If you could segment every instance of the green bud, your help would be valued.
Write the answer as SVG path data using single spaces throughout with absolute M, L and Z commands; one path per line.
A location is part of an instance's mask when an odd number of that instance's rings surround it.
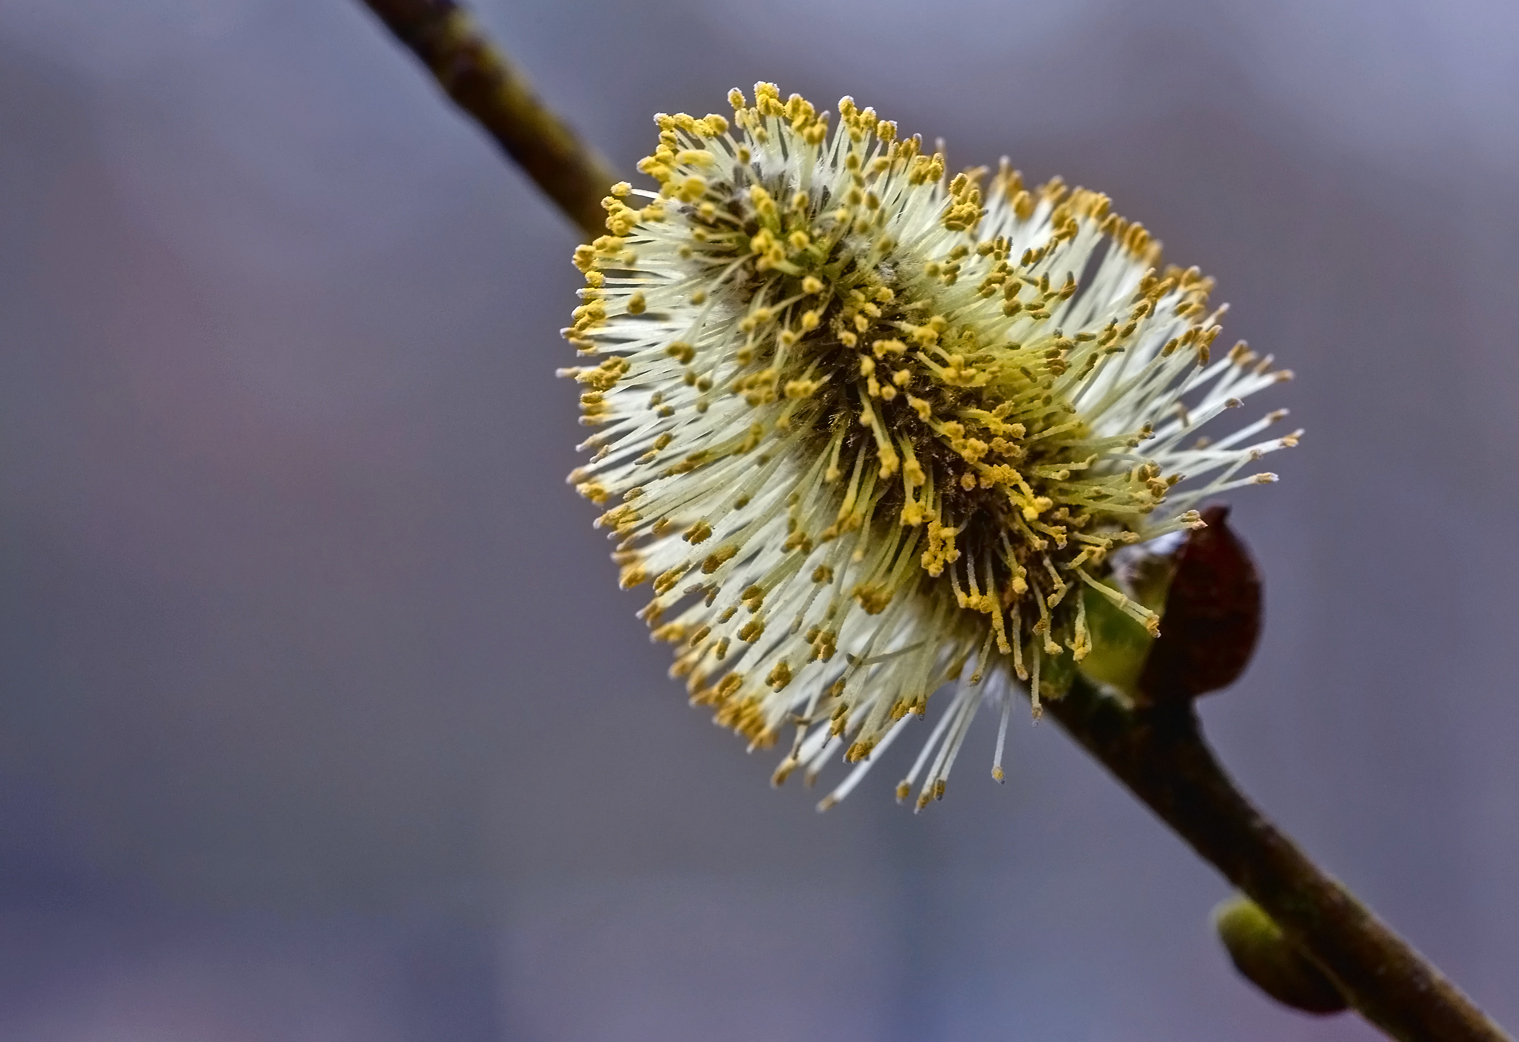
M 1348 1004 L 1332 981 L 1284 935 L 1277 924 L 1257 905 L 1244 896 L 1236 896 L 1223 902 L 1214 909 L 1213 916 L 1215 927 L 1233 963 L 1240 973 L 1277 1001 L 1303 1011 L 1318 1014 L 1329 1014 L 1345 1010 Z
M 1079 665 L 1080 672 L 1090 679 L 1110 685 L 1133 699 L 1138 689 L 1138 683 L 1154 640 L 1141 623 L 1122 611 L 1107 597 L 1090 588 L 1085 588 L 1082 592 L 1091 647 Z

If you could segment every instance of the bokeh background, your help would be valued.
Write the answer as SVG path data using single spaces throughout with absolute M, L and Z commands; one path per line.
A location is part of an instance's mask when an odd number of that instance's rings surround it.
M 1210 935 L 1206 914 L 1227 888 L 1052 726 L 1013 728 L 1009 784 L 987 778 L 993 726 L 974 733 L 946 801 L 915 817 L 889 800 L 894 764 L 824 817 L 806 792 L 768 788 L 770 764 L 689 708 L 615 578 L 593 511 L 563 484 L 579 436 L 573 387 L 552 377 L 578 276 L 568 261 L 577 236 L 351 0 L 5 0 L 0 5 L 0 1038 L 22 1042 L 900 1040 L 1346 1042 L 1376 1037 L 1352 1017 L 1316 1021 L 1278 1008 L 1237 980 Z M 1025 173 L 1099 187 L 1165 239 L 1169 259 L 1210 271 L 1233 306 L 1224 335 L 1273 352 L 1300 375 L 1260 407 L 1289 406 L 1310 437 L 1274 462 L 1283 484 L 1236 495 L 1236 517 L 1268 575 L 1268 628 L 1255 666 L 1202 712 L 1226 762 L 1274 815 L 1510 1027 L 1519 1025 L 1519 704 L 1515 697 L 1519 572 L 1519 8 L 1508 0 L 1160 1 L 665 0 L 656 4 L 480 0 L 480 14 L 556 105 L 624 169 L 652 146 L 654 110 L 723 111 L 725 90 L 769 78 L 825 104 L 848 92 L 971 165 L 1009 154 Z

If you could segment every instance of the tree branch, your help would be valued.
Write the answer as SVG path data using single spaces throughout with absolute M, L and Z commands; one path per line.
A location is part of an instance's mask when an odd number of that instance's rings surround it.
M 493 46 L 467 11 L 452 0 L 362 0 L 387 28 L 422 61 L 452 100 L 476 120 L 555 203 L 591 238 L 604 234 L 605 215 L 599 202 L 617 178 L 610 166 L 536 96 L 524 75 Z
M 1190 702 L 1135 711 L 1078 678 L 1065 698 L 1044 702 L 1045 708 L 1070 734 L 1204 858 L 1259 905 L 1336 984 L 1354 1008 L 1393 1037 L 1408 1042 L 1510 1042 L 1509 1037 L 1448 979 L 1302 852 L 1241 794 L 1206 745 Z
M 1366 1018 L 1402 1042 L 1513 1042 L 1449 980 L 1309 859 L 1249 803 L 1223 771 L 1203 739 L 1189 698 L 1133 710 L 1078 678 L 1065 698 L 1045 701 L 1045 707 L 1070 734 L 1204 858 L 1263 908 Z M 558 206 L 592 238 L 603 233 L 601 199 L 615 178 L 612 170 L 533 94 L 523 77 L 491 44 L 454 0 L 362 0 L 396 36 L 424 62 L 451 98 L 485 128 Z

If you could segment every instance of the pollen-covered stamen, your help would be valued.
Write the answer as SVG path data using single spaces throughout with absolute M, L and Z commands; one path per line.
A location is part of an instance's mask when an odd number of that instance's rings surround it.
M 1156 271 L 1160 249 L 1146 231 L 1110 213 L 1107 197 L 1055 181 L 1029 190 L 1008 164 L 947 177 L 944 159 L 846 97 L 838 105 L 838 125 L 801 98 L 760 83 L 752 105 L 735 90 L 733 117 L 658 116 L 659 148 L 639 165 L 658 191 L 616 186 L 606 200 L 609 234 L 575 252 L 587 284 L 566 335 L 588 363 L 562 372 L 582 384 L 583 421 L 602 429 L 582 446 L 594 454 L 571 478 L 580 492 L 606 508 L 599 522 L 616 533 L 623 584 L 652 583 L 655 597 L 643 611 L 658 637 L 679 645 L 674 671 L 721 722 L 763 746 L 796 728 L 776 783 L 799 767 L 812 779 L 837 747 L 856 768 L 822 805 L 841 799 L 944 681 L 960 681 L 908 781 L 924 776 L 920 804 L 940 794 L 980 701 L 1002 699 L 996 771 L 1000 776 L 1010 675 L 1037 684 L 1089 648 L 1084 591 L 1109 598 L 1153 629 L 1154 617 L 1107 582 L 1112 549 L 1198 523 L 1192 507 L 1202 496 L 1271 477 L 1245 470 L 1264 453 L 1295 444 L 1298 434 L 1252 442 L 1279 413 L 1209 444 L 1193 430 L 1284 376 L 1241 346 L 1216 360 L 1210 353 L 1222 309 L 1208 311 L 1209 282 L 1193 269 Z

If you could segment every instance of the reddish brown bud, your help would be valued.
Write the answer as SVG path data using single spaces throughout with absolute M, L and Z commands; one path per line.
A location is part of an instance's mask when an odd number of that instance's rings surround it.
M 1207 527 L 1192 531 L 1175 556 L 1175 569 L 1166 598 L 1160 633 L 1150 651 L 1138 685 L 1141 698 L 1153 703 L 1191 698 L 1223 688 L 1238 678 L 1251 658 L 1259 636 L 1262 612 L 1261 581 L 1245 546 L 1227 525 L 1228 506 L 1214 505 L 1201 512 Z

